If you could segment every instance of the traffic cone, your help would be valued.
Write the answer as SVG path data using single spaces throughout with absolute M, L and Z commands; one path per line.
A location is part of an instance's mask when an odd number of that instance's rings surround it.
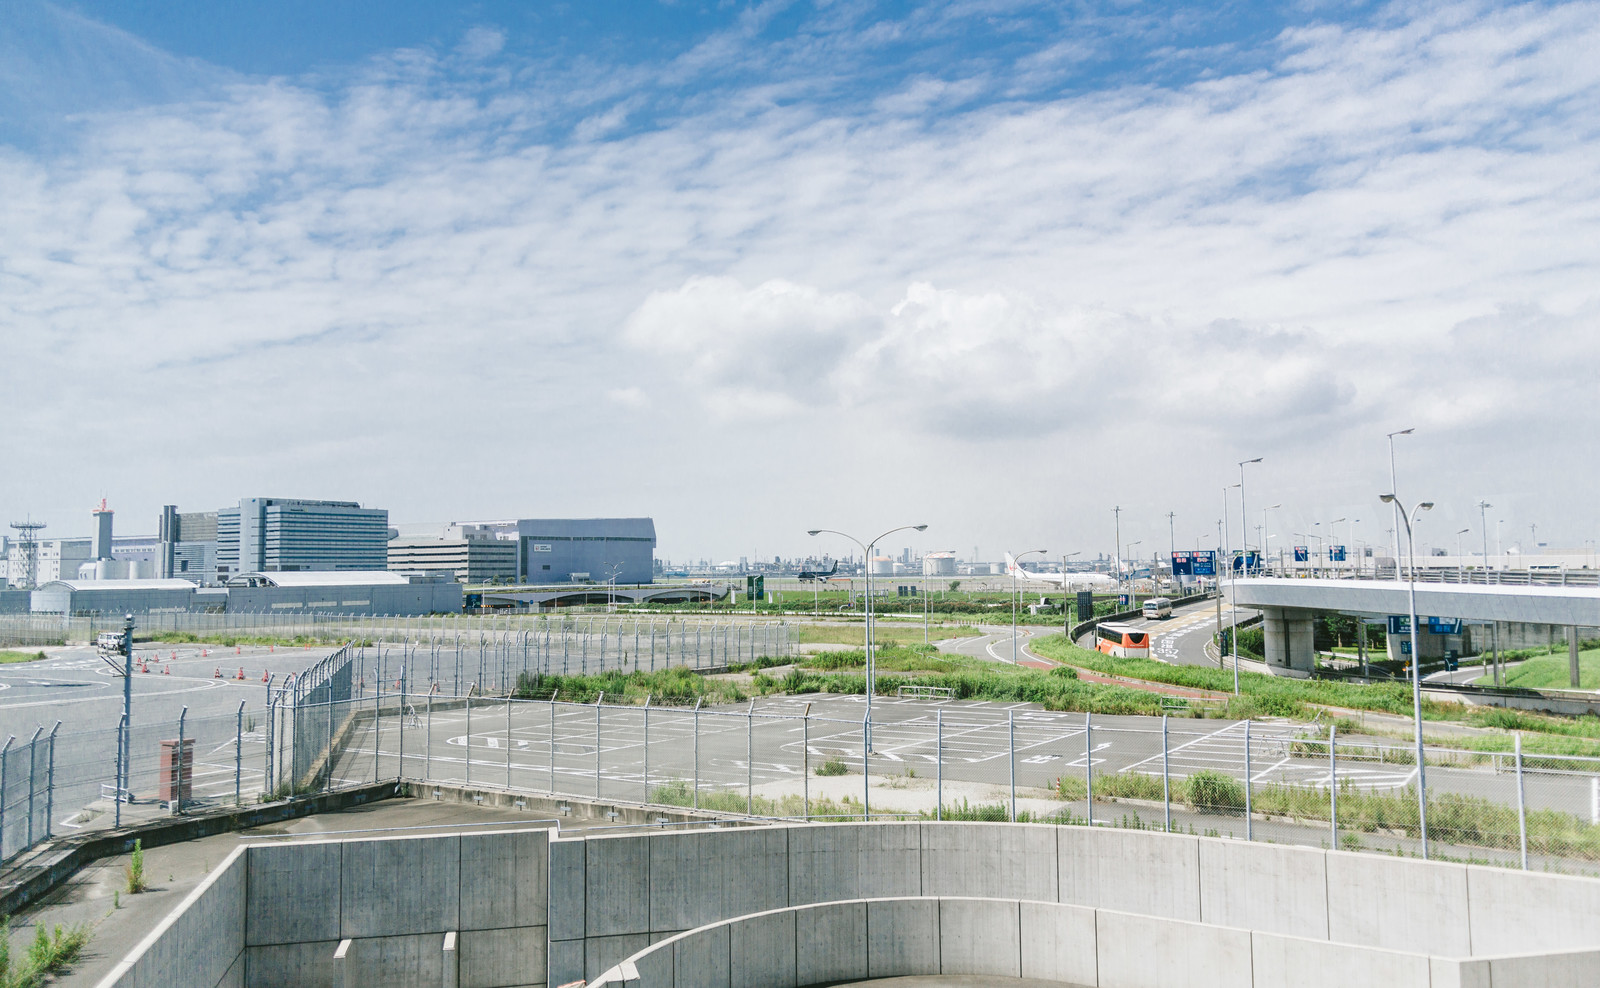
M 271 645 L 269 645 L 269 653 L 274 653 L 275 655 L 275 646 Z
M 214 672 L 214 679 L 219 679 L 223 678 L 221 672 L 220 667 L 217 667 Z
M 241 655 L 241 647 L 236 645 L 235 650 L 235 655 Z
M 238 672 L 236 679 L 241 681 L 246 678 L 244 670 L 241 666 Z
M 266 683 L 270 681 L 270 678 L 268 672 L 264 670 L 261 682 Z
M 176 650 L 172 651 L 170 656 L 170 660 L 175 661 L 177 658 Z
M 170 664 L 163 669 L 162 674 L 165 675 L 170 675 Z

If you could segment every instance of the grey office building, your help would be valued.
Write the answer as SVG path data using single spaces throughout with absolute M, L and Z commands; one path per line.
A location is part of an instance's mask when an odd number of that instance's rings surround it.
M 384 570 L 387 563 L 388 511 L 363 508 L 356 502 L 262 498 L 243 498 L 237 507 L 218 510 L 216 568 L 230 577 L 249 572 Z
M 614 578 L 618 584 L 647 584 L 653 581 L 653 555 L 656 539 L 653 520 L 649 518 L 598 518 L 594 519 L 522 519 L 515 522 L 519 546 L 519 578 L 522 583 L 537 584 L 592 581 L 601 584 Z

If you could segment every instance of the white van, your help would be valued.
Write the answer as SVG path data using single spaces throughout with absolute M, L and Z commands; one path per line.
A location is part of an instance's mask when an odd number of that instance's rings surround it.
M 1172 605 L 1170 599 L 1157 597 L 1146 600 L 1142 609 L 1144 618 L 1148 620 L 1166 619 L 1172 615 Z

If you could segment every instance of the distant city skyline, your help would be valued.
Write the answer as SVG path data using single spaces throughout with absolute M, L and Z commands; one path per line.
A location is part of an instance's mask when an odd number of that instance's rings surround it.
M 1600 8 L 1591 2 L 1271 5 L 987 3 L 519 4 L 509 2 L 193 3 L 12 0 L 0 16 L 0 361 L 8 370 L 0 520 L 45 520 L 52 535 L 78 534 L 101 496 L 144 531 L 165 504 L 210 511 L 252 491 L 380 505 L 396 520 L 654 516 L 664 558 L 842 552 L 804 534 L 818 526 L 865 534 L 916 522 L 918 551 L 972 545 L 1115 553 L 1114 540 L 1157 547 L 1209 544 L 1222 517 L 1239 544 L 1238 462 L 1251 459 L 1243 510 L 1278 545 L 1337 518 L 1360 518 L 1356 537 L 1387 542 L 1388 433 L 1414 427 L 1396 446 L 1399 495 L 1438 505 L 1420 524 L 1418 544 L 1453 548 L 1460 528 L 1481 546 L 1482 500 L 1493 544 L 1593 545 L 1600 340 Z

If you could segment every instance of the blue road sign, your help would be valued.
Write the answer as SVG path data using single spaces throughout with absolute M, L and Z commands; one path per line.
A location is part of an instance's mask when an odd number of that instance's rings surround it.
M 1412 651 L 1411 647 L 1411 643 L 1409 639 L 1401 641 L 1401 651 L 1402 655 L 1410 655 Z
M 1216 576 L 1216 550 L 1194 550 L 1192 554 L 1193 576 Z
M 1193 576 L 1193 561 L 1192 554 L 1187 550 L 1174 550 L 1172 554 L 1172 576 Z
M 1444 635 L 1455 635 L 1460 633 L 1461 625 L 1460 619 L 1454 619 L 1434 617 L 1427 618 L 1429 633 Z
M 1309 561 L 1309 548 L 1306 546 L 1295 546 L 1293 549 L 1294 562 L 1305 562 Z
M 1342 545 L 1335 545 L 1329 547 L 1328 551 L 1330 560 L 1334 562 L 1343 562 L 1347 560 L 1346 547 Z
M 1393 635 L 1404 635 L 1410 633 L 1410 620 L 1409 616 L 1388 616 L 1388 634 Z

